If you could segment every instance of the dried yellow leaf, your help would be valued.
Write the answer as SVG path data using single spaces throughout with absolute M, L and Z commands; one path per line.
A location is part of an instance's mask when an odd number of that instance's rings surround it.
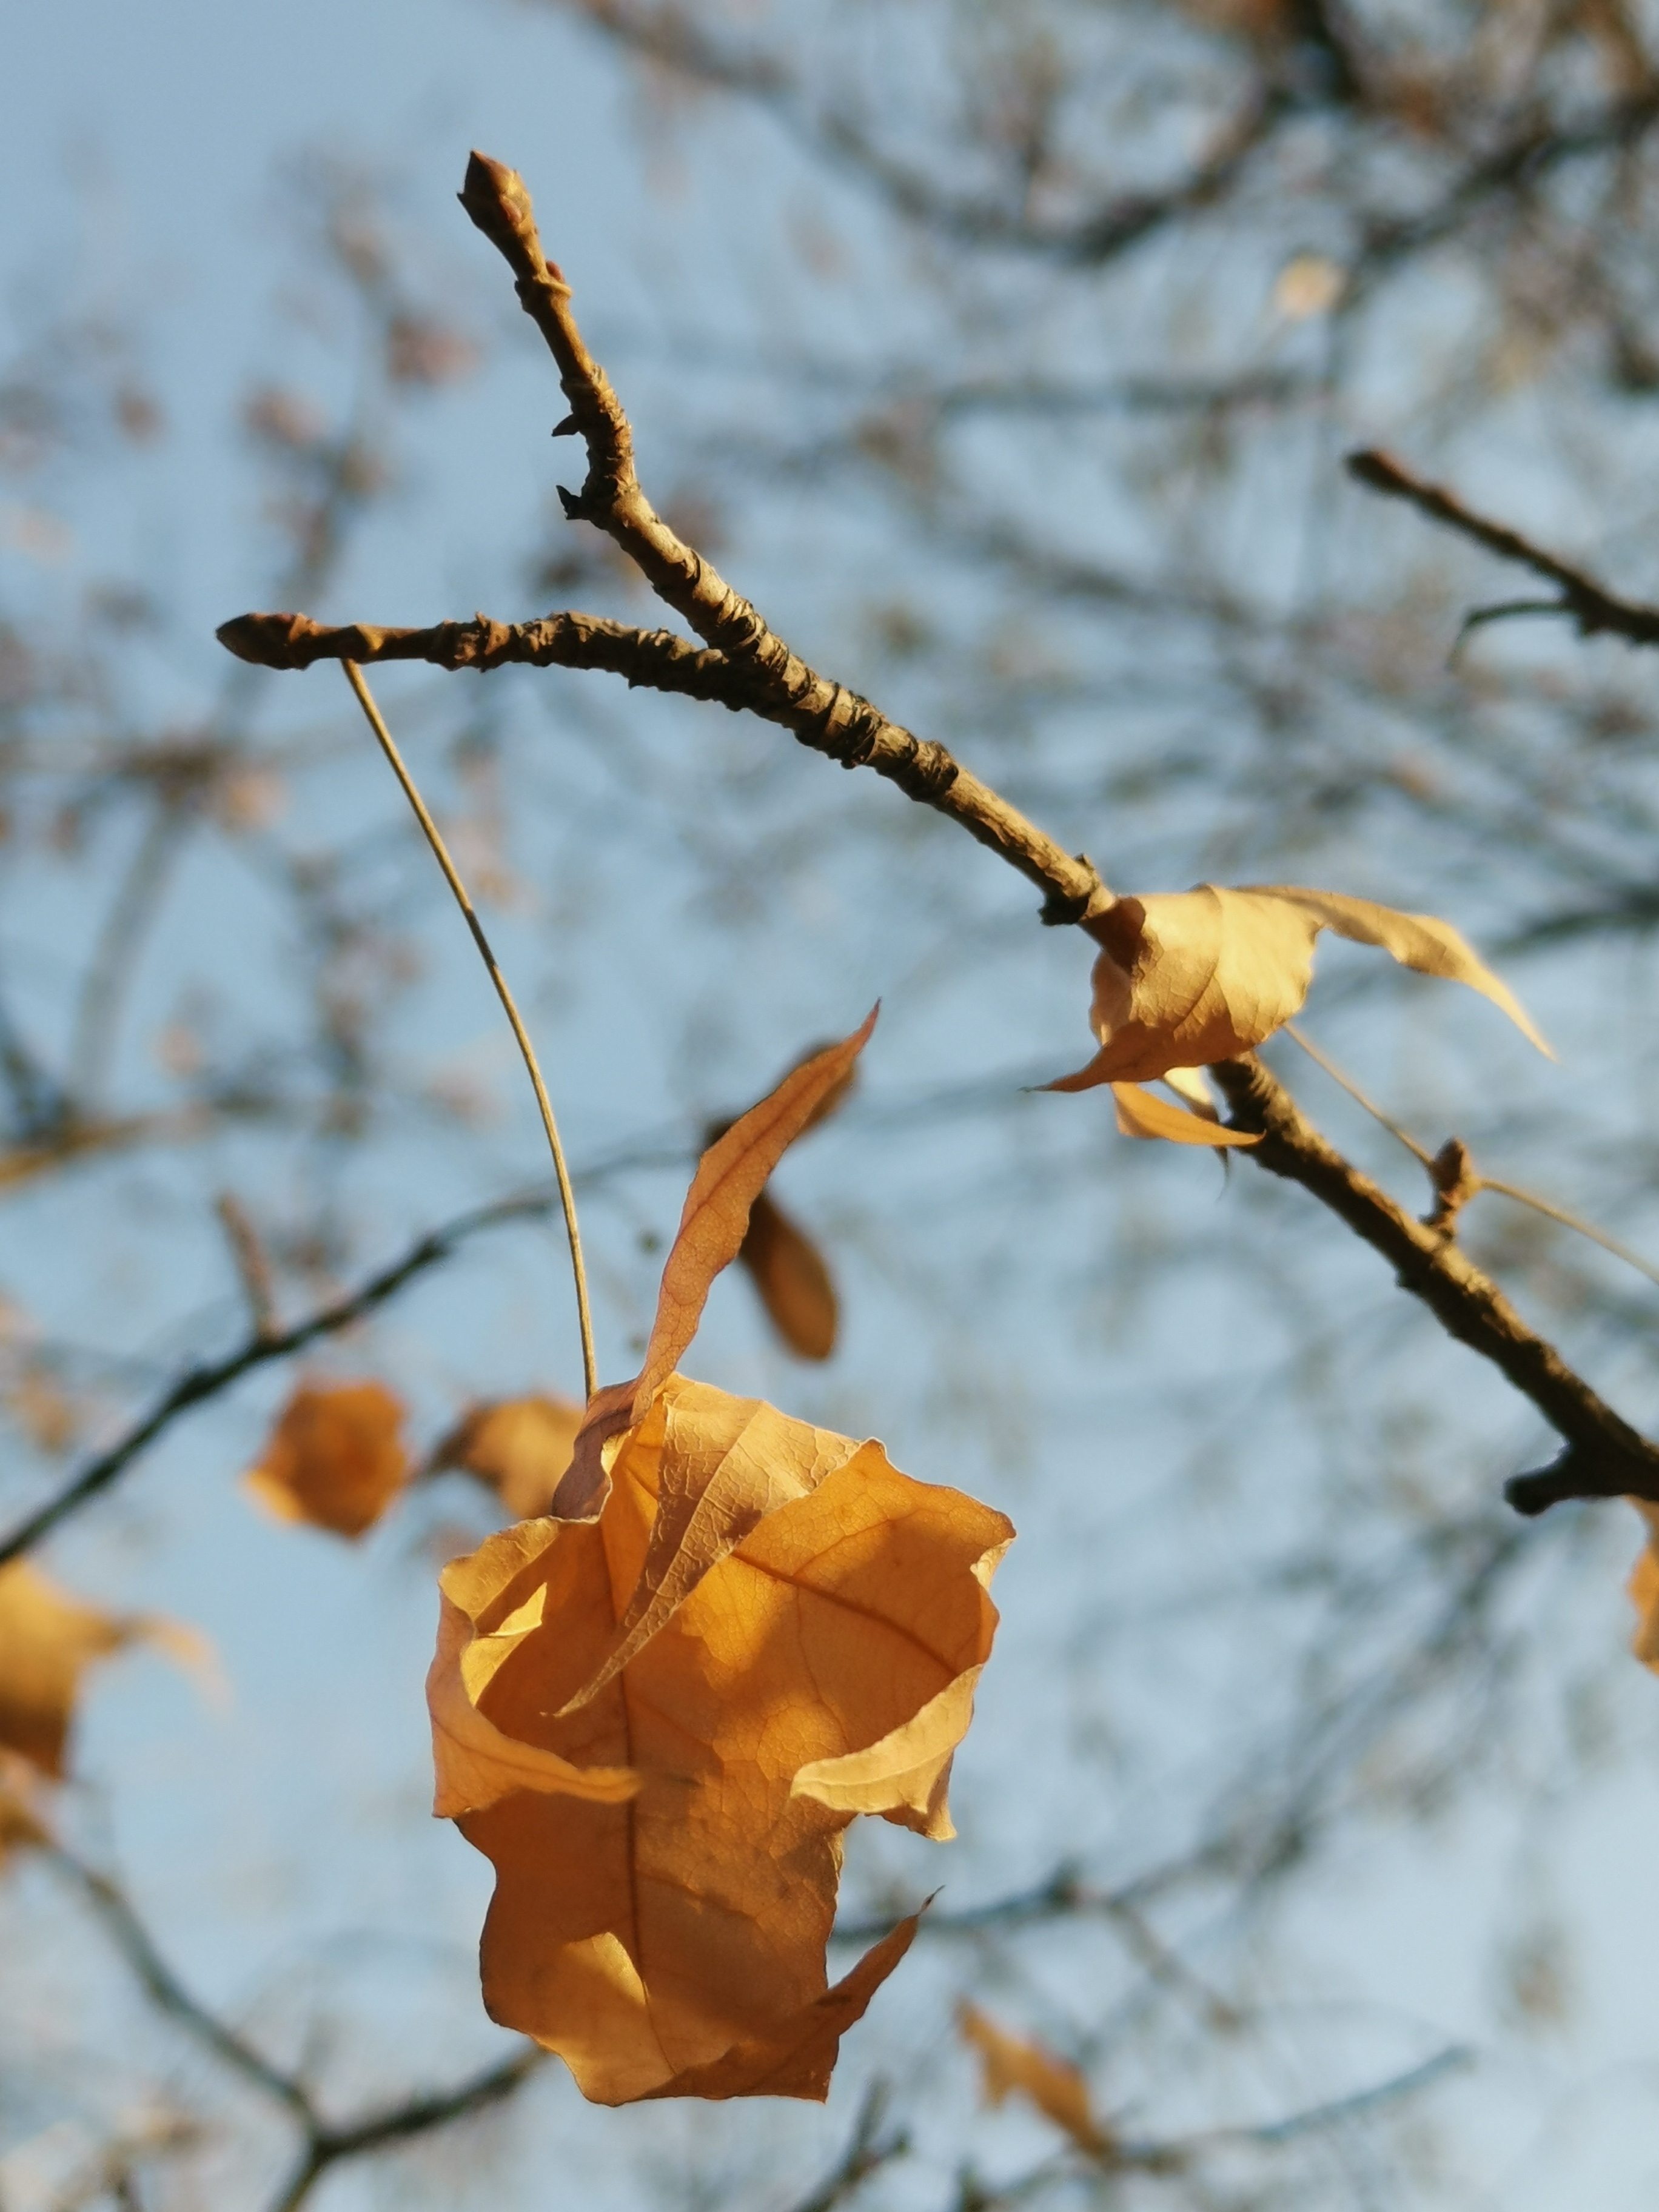
M 709 1147 L 691 1187 L 641 1376 L 595 1395 L 551 1516 L 506 1530 L 442 1572 L 443 1625 L 430 1679 L 438 1812 L 454 1815 L 498 1877 L 481 1945 L 484 1999 L 491 2015 L 562 2054 L 586 2097 L 611 2105 L 655 2096 L 825 2095 L 840 2038 L 909 1943 L 914 1921 L 896 1930 L 832 1990 L 824 1972 L 845 1826 L 871 1812 L 938 1838 L 950 1835 L 947 1780 L 996 1624 L 987 1585 L 1012 1532 L 1003 1516 L 952 1490 L 920 1485 L 891 1467 L 879 1444 L 842 1437 L 658 1366 L 665 1347 L 687 1345 L 714 1273 L 740 1249 L 750 1208 L 785 1146 L 846 1077 L 871 1028 L 808 1062 Z
M 1260 1141 L 1258 1135 L 1223 1128 L 1216 1117 L 1205 1118 L 1187 1108 L 1174 1105 L 1135 1084 L 1118 1081 L 1111 1085 L 1119 1133 L 1132 1137 L 1216 1147 L 1249 1146 Z
M 957 2017 L 963 2036 L 977 2051 L 981 2062 L 983 2094 L 988 2103 L 999 2106 L 1011 2093 L 1021 2094 L 1072 2137 L 1078 2146 L 1096 2158 L 1109 2154 L 1113 2147 L 1112 2134 L 1094 2117 L 1088 2087 L 1080 2071 L 1035 2041 L 1012 2036 L 968 2002 L 958 2006 Z
M 654 1322 L 641 1372 L 631 1382 L 599 1390 L 587 1407 L 568 1471 L 555 1496 L 553 1510 L 564 1519 L 596 1516 L 603 1506 L 617 1436 L 639 1419 L 695 1335 L 713 1279 L 738 1255 L 747 1233 L 751 1208 L 787 1147 L 844 1097 L 857 1060 L 873 1029 L 878 1010 L 873 1009 L 857 1032 L 799 1064 L 763 1100 L 728 1127 L 702 1154 L 684 1206 L 681 1222 L 664 1268 Z
M 431 1681 L 440 1808 L 475 1798 L 459 1824 L 498 1872 L 482 1949 L 486 2008 L 562 2054 L 587 2097 L 609 2104 L 660 2094 L 823 2094 L 829 2057 L 794 2061 L 803 2010 L 820 2005 L 844 1826 L 862 1810 L 936 1836 L 949 1833 L 945 1783 L 996 1623 L 985 1584 L 1012 1532 L 1002 1516 L 953 1491 L 920 1485 L 892 1468 L 878 1444 L 854 1443 L 678 1376 L 667 1379 L 615 1457 L 607 1502 L 596 1521 L 523 1523 L 444 1571 L 446 1638 Z M 489 1748 L 457 1745 L 462 1706 L 489 1728 Z M 764 2086 L 730 2087 L 766 2059 Z M 713 2067 L 727 2087 L 698 2087 L 700 2070 Z M 632 1802 L 602 1802 L 628 1776 Z
M 1219 887 L 1205 884 L 1187 893 L 1121 898 L 1097 927 L 1103 947 L 1094 966 L 1091 1023 L 1102 1048 L 1087 1066 L 1049 1086 L 1069 1092 L 1119 1082 L 1146 1083 L 1176 1070 L 1207 1065 L 1253 1049 L 1300 1011 L 1310 981 L 1315 941 L 1322 929 L 1388 951 L 1398 962 L 1425 974 L 1462 981 L 1496 1004 L 1541 1051 L 1549 1048 L 1517 1000 L 1449 925 L 1432 916 L 1406 914 L 1365 900 L 1295 886 Z
M 404 1412 L 399 1400 L 378 1382 L 346 1384 L 302 1384 L 294 1392 L 268 1439 L 258 1461 L 244 1479 L 248 1491 L 268 1510 L 284 1521 L 302 1521 L 355 1540 L 376 1522 L 406 1480 L 410 1467 L 399 1435 Z

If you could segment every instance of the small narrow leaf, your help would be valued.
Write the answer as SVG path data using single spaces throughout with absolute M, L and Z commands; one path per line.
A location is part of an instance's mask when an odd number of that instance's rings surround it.
M 1012 2093 L 1022 2094 L 1068 2135 L 1079 2147 L 1097 2158 L 1110 2154 L 1114 2137 L 1095 2118 L 1085 2080 L 1076 2067 L 1054 2055 L 1037 2041 L 1017 2038 L 1001 2028 L 973 2005 L 964 2001 L 958 2008 L 958 2022 L 963 2037 L 978 2052 L 981 2063 L 984 2097 L 991 2106 L 1000 2105 Z
M 1186 1108 L 1172 1104 L 1139 1085 L 1124 1081 L 1112 1084 L 1118 1130 L 1127 1136 L 1215 1147 L 1248 1146 L 1261 1141 L 1258 1135 L 1222 1128 L 1216 1120 L 1206 1120 Z
M 858 1031 L 798 1067 L 703 1154 L 684 1204 L 682 1219 L 662 1276 L 656 1319 L 636 1389 L 636 1416 L 656 1388 L 675 1367 L 695 1334 L 712 1280 L 738 1254 L 747 1229 L 750 1209 L 782 1153 L 846 1081 L 872 1030 L 878 1015 L 874 1009 Z
M 752 1202 L 748 1228 L 737 1256 L 754 1282 L 771 1322 L 788 1347 L 800 1358 L 816 1361 L 828 1359 L 836 1346 L 838 1320 L 836 1296 L 826 1262 L 805 1234 L 763 1189 Z
M 682 1220 L 662 1274 L 656 1314 L 642 1370 L 632 1382 L 605 1387 L 589 1401 L 569 1465 L 550 1508 L 561 1520 L 591 1521 L 603 1510 L 620 1435 L 640 1419 L 696 1334 L 713 1279 L 738 1254 L 748 1230 L 751 1207 L 787 1146 L 845 1096 L 857 1059 L 874 1027 L 878 1007 L 852 1036 L 801 1062 L 765 1098 L 724 1131 L 703 1152 L 683 1208 Z

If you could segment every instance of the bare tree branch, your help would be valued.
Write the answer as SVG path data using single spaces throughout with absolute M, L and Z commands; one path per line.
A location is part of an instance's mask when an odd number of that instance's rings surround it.
M 846 2151 L 820 2182 L 791 2208 L 791 2212 L 828 2212 L 851 2198 L 872 2173 L 908 2154 L 909 2136 L 901 2127 L 889 2130 L 884 2126 L 890 2095 L 890 2085 L 878 2078 L 866 2090 Z
M 1659 609 L 1620 599 L 1598 585 L 1593 579 L 1508 526 L 1478 514 L 1448 490 L 1417 477 L 1389 455 L 1375 449 L 1350 453 L 1346 466 L 1355 479 L 1382 495 L 1407 501 L 1433 520 L 1474 540 L 1499 557 L 1528 568 L 1556 586 L 1559 597 L 1553 601 L 1516 601 L 1478 611 L 1465 625 L 1516 614 L 1539 613 L 1571 617 L 1582 636 L 1614 633 L 1638 645 L 1659 646 Z
M 270 2061 L 246 2039 L 193 1996 L 171 1969 L 119 1886 L 60 1845 L 45 1846 L 46 1859 L 87 1899 L 149 1999 L 210 2052 L 292 2114 L 304 2131 L 304 2146 L 275 2203 L 281 2212 L 294 2212 L 331 2166 L 441 2127 L 508 2098 L 550 2055 L 532 2043 L 451 2088 L 414 2095 L 348 2123 L 325 2121 L 305 2084 Z M 885 2150 L 865 2166 L 865 2172 L 896 2152 Z M 866 2139 L 866 2154 L 877 2147 Z
M 337 1333 L 386 1302 L 412 1280 L 444 1260 L 471 1237 L 499 1224 L 546 1215 L 556 1200 L 551 1193 L 520 1195 L 477 1210 L 423 1236 L 398 1259 L 348 1294 L 316 1310 L 290 1328 L 270 1335 L 257 1327 L 232 1352 L 216 1362 L 199 1364 L 187 1370 L 144 1415 L 48 1501 L 26 1517 L 0 1542 L 0 1566 L 18 1557 L 111 1486 L 140 1455 L 185 1413 L 211 1400 L 252 1371 Z
M 1519 1511 L 1534 1513 L 1565 1497 L 1633 1494 L 1659 1499 L 1659 1451 L 1614 1413 L 1543 1339 L 1528 1328 L 1499 1289 L 1443 1232 L 1415 1219 L 1333 1148 L 1302 1113 L 1284 1087 L 1254 1057 L 1218 1064 L 1211 1071 L 1233 1109 L 1230 1126 L 1261 1134 L 1251 1157 L 1266 1170 L 1301 1184 L 1392 1262 L 1401 1286 L 1428 1305 L 1447 1332 L 1493 1363 L 1566 1441 L 1567 1449 L 1549 1474 L 1517 1476 L 1506 1487 L 1506 1497 Z
M 470 217 L 508 261 L 520 301 L 553 353 L 570 410 L 554 434 L 581 434 L 589 466 L 580 491 L 560 490 L 567 515 L 603 529 L 712 650 L 708 655 L 585 617 L 554 617 L 545 635 L 548 658 L 570 649 L 698 666 L 700 681 L 717 680 L 716 659 L 737 674 L 750 707 L 845 765 L 872 764 L 914 799 L 947 814 L 1048 891 L 1042 919 L 1097 931 L 1115 902 L 1091 862 L 1072 858 L 939 747 L 890 723 L 870 703 L 813 672 L 702 556 L 680 539 L 651 507 L 635 472 L 631 427 L 619 399 L 580 337 L 562 272 L 543 254 L 529 191 L 516 171 L 474 152 L 460 198 Z M 1516 1510 L 1532 1514 L 1567 1496 L 1659 1495 L 1659 1451 L 1613 1411 L 1517 1314 L 1493 1282 L 1468 1261 L 1446 1231 L 1415 1221 L 1330 1146 L 1253 1058 L 1215 1070 L 1239 1127 L 1262 1136 L 1256 1163 L 1304 1187 L 1394 1262 L 1401 1285 L 1426 1303 L 1449 1333 L 1492 1362 L 1559 1432 L 1567 1448 L 1549 1471 L 1515 1478 L 1505 1493 Z M 301 657 L 441 657 L 448 665 L 487 665 L 487 657 L 542 649 L 544 625 L 447 624 L 426 632 L 325 631 L 301 616 L 248 616 L 224 625 L 220 638 L 242 657 L 298 665 Z M 1360 480 L 1413 501 L 1509 558 L 1523 560 L 1554 581 L 1583 629 L 1622 627 L 1644 619 L 1659 641 L 1659 617 L 1616 603 L 1564 564 L 1373 453 L 1349 461 Z
M 317 2117 L 307 2091 L 192 1996 L 168 1966 L 121 1888 L 112 1879 L 85 1863 L 63 1845 L 53 1844 L 43 1850 L 50 1864 L 76 1887 L 94 1911 L 150 2000 L 198 2042 L 248 2081 L 290 2109 L 307 2128 L 316 2125 Z
M 336 2164 L 432 2131 L 506 2100 L 550 2058 L 550 2051 L 529 2044 L 510 2057 L 451 2089 L 414 2097 L 355 2122 L 341 2125 L 313 2124 L 298 2162 L 272 2202 L 271 2212 L 296 2212 L 326 2172 Z

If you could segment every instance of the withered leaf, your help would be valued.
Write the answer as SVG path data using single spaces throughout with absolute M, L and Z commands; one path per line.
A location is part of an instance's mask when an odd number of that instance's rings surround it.
M 376 1381 L 343 1384 L 301 1384 L 295 1390 L 245 1482 L 251 1493 L 281 1520 L 308 1522 L 355 1540 L 375 1522 L 407 1480 L 410 1467 L 400 1435 L 404 1410 L 398 1398 Z
M 845 1090 L 856 1060 L 873 1029 L 878 1010 L 874 1008 L 857 1032 L 801 1062 L 763 1099 L 730 1126 L 702 1155 L 661 1278 L 658 1306 L 642 1370 L 633 1381 L 597 1391 L 587 1407 L 568 1471 L 554 1498 L 553 1511 L 567 1520 L 597 1516 L 603 1504 L 617 1434 L 639 1419 L 695 1335 L 713 1279 L 738 1254 L 748 1230 L 750 1209 L 786 1148 Z
M 1220 887 L 1205 884 L 1188 892 L 1121 898 L 1097 926 L 1103 946 L 1093 969 L 1091 1023 L 1102 1048 L 1088 1066 L 1049 1087 L 1078 1091 L 1105 1083 L 1151 1081 L 1175 1069 L 1206 1065 L 1253 1049 L 1297 1012 L 1308 992 L 1316 939 L 1322 929 L 1388 951 L 1395 960 L 1424 973 L 1463 982 L 1493 1001 L 1542 1052 L 1549 1049 L 1516 999 L 1449 924 L 1432 916 L 1407 914 L 1358 897 L 1294 886 Z
M 685 2094 L 712 2100 L 757 2095 L 787 2095 L 822 2101 L 826 2099 L 842 2034 L 862 2017 L 874 1993 L 910 1948 L 921 1917 L 912 1914 L 866 1952 L 849 1973 L 768 2035 L 734 2046 L 721 2058 L 707 2066 L 686 2069 L 671 2083 L 646 2094 L 651 2098 Z
M 140 1641 L 159 1647 L 185 1663 L 198 1663 L 206 1648 L 194 1633 L 153 1615 L 115 1615 L 72 1597 L 23 1558 L 0 1567 L 0 1750 L 12 1751 L 54 1779 L 64 1774 L 68 1742 L 82 1679 L 89 1666 L 124 1647 Z
M 1136 1084 L 1119 1081 L 1111 1085 L 1119 1132 L 1131 1137 L 1219 1147 L 1248 1146 L 1259 1142 L 1259 1136 L 1222 1127 L 1213 1112 L 1206 1118 L 1187 1107 L 1174 1105 Z
M 498 1876 L 481 1948 L 487 2009 L 563 2055 L 586 2096 L 613 2105 L 649 2096 L 824 2095 L 839 2038 L 908 1944 L 912 1925 L 896 1931 L 832 1991 L 823 1970 L 845 1826 L 861 1810 L 938 1838 L 950 1835 L 947 1779 L 996 1623 L 986 1585 L 1012 1532 L 1002 1516 L 951 1490 L 920 1485 L 891 1467 L 881 1448 L 823 1431 L 653 1364 L 665 1344 L 684 1350 L 714 1273 L 739 1249 L 747 1209 L 787 1141 L 862 1046 L 871 1025 L 806 1065 L 711 1147 L 692 1185 L 642 1376 L 596 1395 L 553 1516 L 507 1530 L 444 1571 L 441 1639 L 429 1682 L 440 1813 L 454 1814 Z
M 756 1285 L 770 1320 L 789 1348 L 803 1359 L 827 1360 L 835 1348 L 838 1322 L 837 1298 L 826 1262 L 806 1233 L 763 1190 L 753 1201 L 747 1231 L 737 1255 Z
M 957 2018 L 963 2036 L 977 2051 L 981 2061 L 983 2095 L 989 2105 L 999 2106 L 1012 2092 L 1024 2096 L 1091 2156 L 1108 2154 L 1114 2145 L 1111 2133 L 1095 2118 L 1086 2082 L 1079 2069 L 1036 2041 L 1011 2035 L 968 2002 L 958 2006 Z
M 678 1362 L 695 1334 L 712 1279 L 738 1255 L 747 1232 L 751 1206 L 783 1152 L 843 1089 L 878 1018 L 873 1009 L 857 1032 L 805 1060 L 703 1153 L 684 1204 L 682 1219 L 662 1277 L 658 1309 L 641 1373 L 635 1382 L 636 1413 Z
M 938 1837 L 950 1833 L 945 1784 L 996 1620 L 984 1585 L 1011 1533 L 1003 1517 L 952 1491 L 919 1485 L 891 1468 L 879 1445 L 835 1437 L 676 1375 L 661 1388 L 615 1458 L 609 1498 L 596 1522 L 532 1522 L 495 1537 L 442 1574 L 448 1646 L 434 1666 L 434 1742 L 442 1809 L 470 1798 L 462 1831 L 495 1863 L 498 1883 L 482 1942 L 485 2003 L 493 2016 L 559 2051 L 591 2099 L 617 2104 L 649 2094 L 822 2094 L 828 2065 L 794 2061 L 803 2011 L 822 1999 L 843 1828 L 862 1809 Z M 458 1763 L 450 1717 L 463 1698 L 502 1747 L 498 1762 L 471 1744 Z M 726 1489 L 721 1510 L 699 1518 L 699 1455 Z M 628 1775 L 636 1790 L 630 1802 L 600 1802 L 588 1779 Z M 675 1498 L 684 1540 L 658 1535 L 658 1516 Z M 728 2086 L 713 2093 L 696 2085 L 711 2066 Z M 750 1496 L 734 1469 L 749 1443 Z M 534 1774 L 515 1763 L 526 1753 L 547 1762 Z
M 516 1521 L 546 1514 L 558 1485 L 570 1462 L 575 1437 L 583 1420 L 583 1409 L 571 1401 L 548 1393 L 473 1407 L 432 1454 L 434 1468 L 454 1468 L 470 1473 L 497 1493 L 504 1507 Z

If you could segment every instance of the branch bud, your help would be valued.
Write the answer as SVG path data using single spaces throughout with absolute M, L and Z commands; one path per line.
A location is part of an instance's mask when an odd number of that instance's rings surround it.
M 517 171 L 475 150 L 471 155 L 459 201 L 471 221 L 520 272 L 543 273 L 546 265 L 538 232 L 530 192 Z

